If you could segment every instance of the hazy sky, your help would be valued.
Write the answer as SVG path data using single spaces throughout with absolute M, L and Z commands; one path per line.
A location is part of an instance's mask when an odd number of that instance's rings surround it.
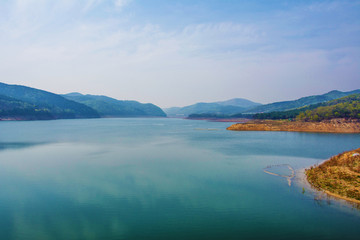
M 77 92 L 110 96 L 119 99 L 133 99 L 142 102 L 152 102 L 162 107 L 182 106 L 202 101 L 207 102 L 240 97 L 263 103 L 294 99 L 308 95 L 321 94 L 334 89 L 346 91 L 360 88 L 360 0 L 324 1 L 226 0 L 80 0 L 0 0 L 0 81 L 10 84 L 21 84 L 58 93 Z

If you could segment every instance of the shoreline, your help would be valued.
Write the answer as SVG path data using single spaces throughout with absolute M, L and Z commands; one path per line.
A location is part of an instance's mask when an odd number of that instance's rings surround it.
M 244 123 L 240 123 L 234 124 L 227 128 L 227 130 L 238 131 L 276 131 L 299 132 L 327 133 L 360 133 L 360 121 L 351 119 L 348 120 L 344 119 L 332 119 L 327 121 L 315 122 L 289 121 L 290 120 L 251 120 Z
M 304 189 L 302 193 L 306 194 L 307 191 L 309 197 L 314 198 L 314 201 L 329 201 L 329 200 L 334 202 L 334 204 L 338 204 L 347 208 L 352 209 L 360 209 L 360 202 L 355 201 L 349 198 L 343 197 L 339 195 L 331 193 L 331 192 L 320 189 L 317 189 L 311 185 L 311 184 L 307 179 L 307 177 L 305 173 L 306 168 L 302 168 L 295 171 L 295 176 L 293 180 L 295 184 L 299 187 Z M 323 160 L 322 163 L 326 161 L 328 160 Z
M 356 186 L 356 180 L 344 185 L 340 182 L 341 188 L 336 188 L 330 184 L 333 181 L 342 181 L 340 180 L 347 179 L 337 173 L 336 168 L 344 172 L 344 168 L 351 168 L 348 166 L 351 161 L 355 162 L 358 155 L 354 154 L 359 154 L 360 148 L 341 153 L 323 161 L 319 164 L 313 165 L 308 168 L 301 169 L 300 173 L 302 176 L 301 183 L 307 182 L 305 185 L 310 187 L 314 191 L 319 193 L 323 193 L 338 200 L 342 200 L 348 203 L 355 204 L 357 208 L 360 208 L 360 199 L 353 198 L 345 195 L 341 195 L 338 193 L 336 191 L 343 190 L 354 189 L 359 189 L 359 186 Z M 333 192 L 323 187 L 324 185 L 329 188 L 334 190 L 335 192 Z M 315 179 L 310 180 L 311 177 Z M 330 176 L 326 175 L 330 173 Z
M 298 170 L 296 170 L 295 176 L 295 180 L 299 185 L 312 192 L 313 192 L 314 195 L 319 194 L 325 194 L 335 200 L 339 202 L 345 203 L 351 205 L 356 204 L 357 207 L 360 207 L 360 200 L 353 199 L 342 196 L 323 189 L 316 189 L 307 179 L 307 175 L 305 174 L 306 168 L 302 168 Z M 328 160 L 324 160 L 324 162 L 326 161 Z

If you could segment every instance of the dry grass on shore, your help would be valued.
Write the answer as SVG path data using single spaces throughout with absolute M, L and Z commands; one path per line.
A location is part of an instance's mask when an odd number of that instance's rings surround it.
M 360 133 L 360 121 L 356 119 L 332 119 L 329 120 L 318 122 L 291 121 L 287 120 L 253 120 L 243 123 L 234 124 L 227 128 L 227 130 L 242 131 L 281 131 L 304 132 L 315 132 L 338 133 Z
M 355 202 L 360 204 L 360 148 L 355 150 L 342 153 L 338 155 L 332 157 L 328 160 L 321 164 L 317 166 L 306 169 L 305 173 L 310 184 L 314 187 L 319 190 L 323 190 L 331 195 Z

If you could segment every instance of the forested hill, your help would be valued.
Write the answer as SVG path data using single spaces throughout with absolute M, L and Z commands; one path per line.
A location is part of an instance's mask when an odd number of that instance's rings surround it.
M 0 119 L 6 119 L 29 120 L 37 120 L 54 119 L 54 118 L 48 110 L 44 109 L 38 108 L 34 105 L 23 101 L 12 98 L 6 96 L 0 95 Z
M 253 119 L 295 119 L 303 121 L 318 121 L 327 120 L 335 118 L 360 119 L 360 94 L 353 94 L 348 96 L 333 100 L 322 103 L 311 105 L 296 109 L 287 111 L 278 111 L 267 113 L 260 113 L 253 115 Z
M 305 97 L 296 100 L 290 101 L 277 102 L 269 104 L 262 105 L 257 107 L 246 110 L 244 113 L 262 113 L 278 111 L 285 111 L 302 107 L 310 105 L 324 102 L 336 99 L 347 96 L 353 94 L 360 93 L 360 89 L 348 92 L 343 92 L 335 90 L 322 95 L 317 95 Z
M 119 100 L 105 96 L 91 95 L 85 95 L 78 93 L 70 93 L 62 96 L 68 99 L 81 103 L 90 107 L 94 109 L 103 117 L 166 117 L 166 115 L 161 108 L 153 104 L 149 103 L 144 104 L 136 101 L 131 101 Z
M 11 85 L 0 83 L 0 96 L 1 94 L 0 117 L 3 119 L 21 119 L 25 120 L 32 119 L 59 119 L 82 118 L 96 118 L 100 115 L 93 109 L 80 103 L 69 100 L 59 95 L 49 92 L 29 87 L 18 85 Z
M 301 112 L 297 117 L 298 120 L 309 121 L 318 121 L 327 120 L 335 118 L 358 119 L 360 119 L 360 94 L 354 94 L 349 96 L 334 100 L 327 102 L 322 106 L 320 106 L 314 109 Z

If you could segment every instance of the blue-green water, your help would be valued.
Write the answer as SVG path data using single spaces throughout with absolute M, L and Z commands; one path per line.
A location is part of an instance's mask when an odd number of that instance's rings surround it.
M 269 165 L 289 164 L 296 170 L 319 162 L 343 151 L 358 148 L 360 144 L 360 134 L 325 134 L 278 132 L 236 132 L 224 130 L 231 123 L 222 123 L 173 119 L 94 119 L 90 120 L 72 120 L 17 122 L 0 122 L 0 239 L 265 239 L 360 239 L 360 211 L 332 200 L 316 200 L 310 191 L 302 192 L 302 185 L 296 183 L 289 187 L 286 179 L 264 173 L 262 169 Z

